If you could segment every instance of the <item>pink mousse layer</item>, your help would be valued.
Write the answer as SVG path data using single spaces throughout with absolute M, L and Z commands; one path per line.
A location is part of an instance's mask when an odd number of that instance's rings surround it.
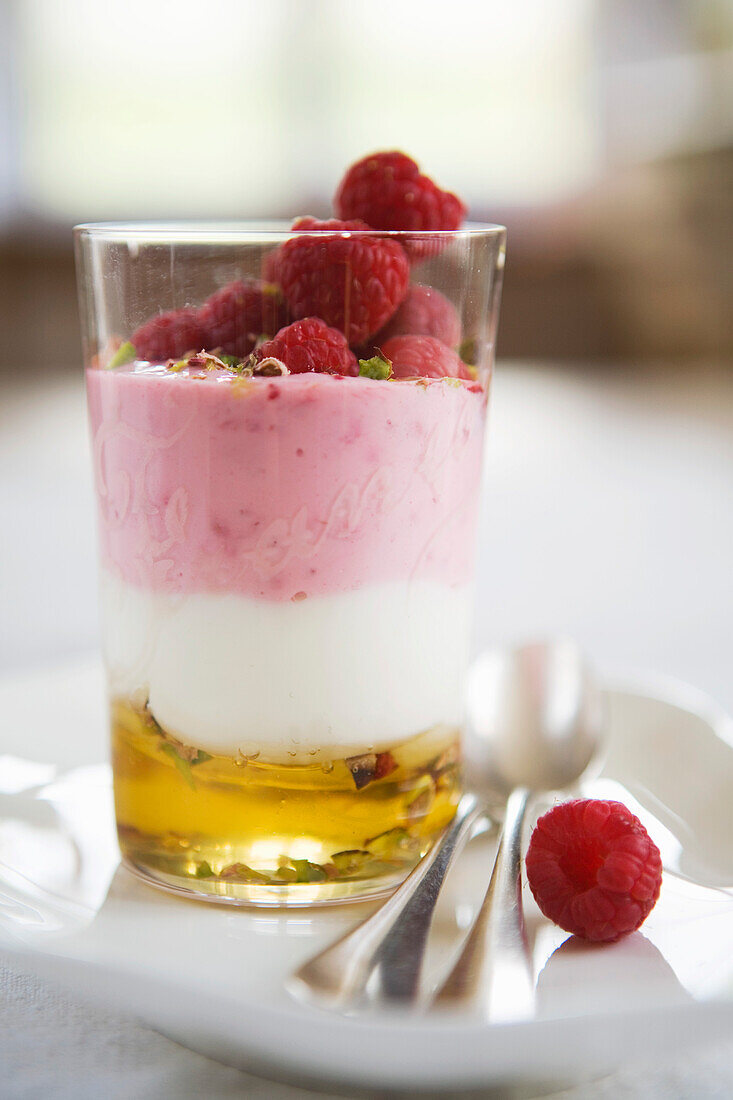
M 386 381 L 313 374 L 245 381 L 219 371 L 197 378 L 139 364 L 110 371 L 89 370 L 87 374 L 103 564 L 131 583 L 164 592 L 228 591 L 271 600 L 287 600 L 353 590 L 366 584 L 429 577 L 453 587 L 467 583 L 472 576 L 486 400 L 484 391 L 475 383 Z

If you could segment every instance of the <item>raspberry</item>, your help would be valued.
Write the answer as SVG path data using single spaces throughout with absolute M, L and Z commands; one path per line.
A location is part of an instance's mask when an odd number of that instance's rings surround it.
M 244 358 L 252 351 L 258 338 L 263 334 L 272 335 L 287 323 L 288 317 L 284 302 L 277 288 L 269 284 L 253 279 L 234 281 L 216 292 L 207 299 L 199 311 L 199 319 L 203 330 L 204 344 L 208 349 L 221 348 L 223 352 Z
M 261 266 L 262 276 L 265 281 L 272 284 L 280 284 L 280 272 L 279 267 L 281 251 L 279 246 L 269 252 L 263 257 Z
M 316 372 L 356 376 L 359 372 L 358 362 L 341 332 L 326 325 L 324 321 L 315 316 L 298 321 L 280 330 L 275 337 L 259 346 L 254 354 L 257 363 L 271 356 L 285 363 L 291 373 Z
M 375 237 L 347 236 L 349 230 L 364 231 L 370 228 L 360 221 L 321 221 L 311 218 L 301 218 L 293 224 L 294 229 L 321 230 L 331 232 L 305 235 L 288 240 L 281 247 L 277 266 L 283 291 L 294 317 L 318 316 L 331 326 L 344 332 L 349 343 L 359 344 L 381 328 L 394 312 L 407 293 L 409 276 L 409 265 L 403 248 L 393 240 Z
M 380 152 L 366 157 L 350 167 L 338 187 L 334 201 L 334 208 L 339 219 L 360 218 L 373 229 L 410 231 L 453 230 L 459 228 L 466 214 L 466 207 L 453 193 L 443 191 L 428 177 L 420 173 L 417 163 L 401 151 Z M 411 255 L 417 260 L 433 250 L 429 243 L 416 241 L 410 244 Z
M 403 335 L 393 337 L 385 342 L 381 348 L 382 354 L 393 363 L 393 376 L 400 379 L 420 377 L 429 377 L 433 378 L 452 377 L 468 380 L 472 377 L 466 366 L 455 352 L 435 337 L 419 335 Z
M 188 351 L 200 350 L 204 343 L 203 330 L 196 310 L 185 308 L 158 314 L 151 318 L 137 329 L 132 335 L 131 340 L 140 359 L 151 361 L 165 360 L 169 358 L 178 358 Z
M 410 287 L 406 297 L 388 323 L 375 338 L 375 343 L 382 343 L 393 336 L 402 335 L 422 335 L 433 336 L 448 346 L 455 347 L 461 342 L 461 324 L 459 316 L 451 301 L 436 289 L 417 284 Z
M 525 861 L 529 886 L 544 915 L 567 931 L 591 941 L 613 941 L 639 928 L 657 901 L 661 887 L 662 867 L 660 852 L 637 817 L 619 802 L 580 799 L 557 805 L 540 817 L 532 835 Z

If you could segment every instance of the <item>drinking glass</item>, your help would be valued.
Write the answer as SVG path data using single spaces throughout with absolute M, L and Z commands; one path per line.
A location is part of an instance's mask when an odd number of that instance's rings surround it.
M 109 689 L 115 809 L 124 863 L 150 883 L 199 898 L 238 903 L 303 905 L 383 894 L 402 879 L 452 818 L 460 795 L 460 740 L 471 615 L 485 416 L 493 362 L 506 234 L 501 226 L 474 225 L 449 233 L 304 232 L 277 224 L 82 224 L 75 236 L 98 518 L 102 634 Z M 400 302 L 360 311 L 358 285 L 348 256 L 387 240 L 409 285 Z M 268 340 L 307 312 L 329 323 L 345 367 L 335 369 L 327 354 L 308 359 Z M 295 279 L 289 249 L 297 237 L 306 281 Z

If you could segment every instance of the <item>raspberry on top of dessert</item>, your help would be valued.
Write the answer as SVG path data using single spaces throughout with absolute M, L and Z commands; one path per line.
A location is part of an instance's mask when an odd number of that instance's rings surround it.
M 440 251 L 446 241 L 429 235 L 459 229 L 466 212 L 463 202 L 421 173 L 415 161 L 399 151 L 370 154 L 350 168 L 339 185 L 333 202 L 338 218 L 320 220 L 309 216 L 297 218 L 292 224 L 293 235 L 262 258 L 263 278 L 241 277 L 213 292 L 200 306 L 189 305 L 153 315 L 137 327 L 130 337 L 131 358 L 152 362 L 172 361 L 169 368 L 181 371 L 180 361 L 202 351 L 213 355 L 224 369 L 247 374 L 266 358 L 279 359 L 292 374 L 310 371 L 355 376 L 359 371 L 357 359 L 378 357 L 388 343 L 397 358 L 389 374 L 365 370 L 367 378 L 472 378 L 471 373 L 455 352 L 463 336 L 459 314 L 450 299 L 435 287 L 410 283 L 410 264 Z M 393 231 L 418 234 L 417 238 L 390 236 Z

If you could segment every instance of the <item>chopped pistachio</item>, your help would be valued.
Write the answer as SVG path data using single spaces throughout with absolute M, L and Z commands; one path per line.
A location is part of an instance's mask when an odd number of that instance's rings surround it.
M 278 883 L 289 883 L 298 881 L 298 873 L 295 867 L 287 866 L 282 864 L 274 871 L 268 873 L 271 881 Z
M 437 757 L 429 764 L 429 771 L 434 780 L 442 775 L 445 771 L 451 770 L 458 766 L 460 762 L 460 751 L 457 744 L 451 744 Z
M 295 870 L 297 876 L 296 881 L 300 883 L 321 882 L 326 881 L 329 876 L 321 865 L 313 863 L 306 859 L 291 859 L 290 862 Z
M 275 377 L 288 375 L 290 372 L 285 363 L 275 357 L 270 356 L 254 363 L 252 370 L 253 375 L 259 377 Z
M 210 865 L 207 861 L 203 861 L 196 867 L 195 878 L 200 879 L 212 877 L 214 873 Z
M 191 765 L 189 761 L 180 755 L 175 746 L 169 742 L 164 742 L 160 749 L 169 757 L 188 785 L 192 790 L 196 791 L 196 785 L 191 770 Z
M 347 850 L 335 853 L 331 857 L 331 861 L 336 868 L 339 874 L 344 875 L 352 874 L 362 870 L 367 863 L 373 858 L 371 852 L 361 849 Z
M 227 880 L 234 880 L 245 883 L 265 883 L 269 882 L 269 877 L 267 873 L 258 872 L 244 863 L 240 862 L 235 862 L 223 868 L 218 877 Z
M 377 766 L 377 753 L 368 753 L 346 759 L 345 762 L 351 773 L 357 790 L 361 789 L 368 785 L 375 777 Z
M 430 786 L 424 787 L 412 800 L 407 807 L 407 818 L 411 824 L 422 819 L 430 812 L 434 798 L 435 793 L 433 784 L 431 780 Z
M 397 827 L 364 841 L 365 845 L 372 854 L 389 857 L 404 852 L 415 846 L 415 840 L 405 828 Z
M 386 380 L 392 377 L 393 370 L 391 360 L 381 354 L 379 354 L 367 359 L 359 359 L 359 373 L 360 377 L 365 377 L 377 380 Z
M 113 369 L 123 365 L 135 359 L 137 354 L 135 346 L 129 340 L 120 346 L 105 365 L 105 369 Z
M 172 761 L 191 789 L 196 791 L 196 784 L 191 769 L 194 765 L 206 762 L 212 758 L 211 754 L 181 744 L 163 733 L 163 742 L 161 749 Z M 159 731 L 162 728 L 158 726 Z
M 202 350 L 189 359 L 189 366 L 201 367 L 208 370 L 217 369 L 225 369 L 227 364 L 218 356 L 210 352 Z
M 478 361 L 479 351 L 479 340 L 475 337 L 468 337 L 459 345 L 459 357 L 467 364 L 474 364 Z

